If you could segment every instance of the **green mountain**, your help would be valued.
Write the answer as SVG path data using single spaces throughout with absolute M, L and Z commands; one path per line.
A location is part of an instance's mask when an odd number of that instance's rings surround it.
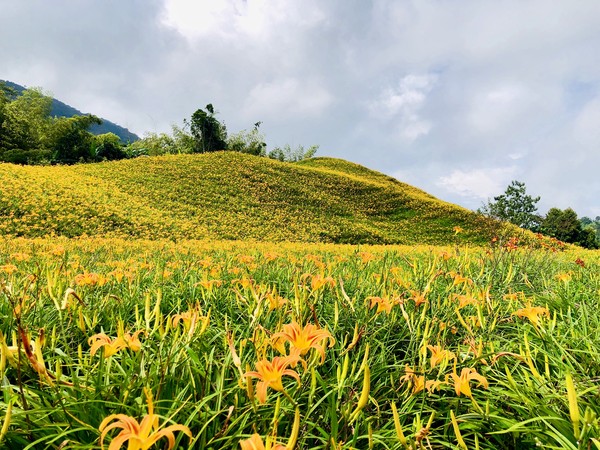
M 102 118 L 102 124 L 98 125 L 95 124 L 90 127 L 90 132 L 97 135 L 111 132 L 119 136 L 124 143 L 133 142 L 139 139 L 139 136 L 125 128 L 114 123 L 106 119 Z M 51 115 L 58 117 L 71 117 L 85 114 L 73 107 L 53 98 L 52 104 Z M 12 82 L 0 80 L 0 83 L 4 83 L 8 87 L 14 90 L 18 94 L 20 94 L 27 88 Z
M 154 239 L 248 239 L 252 240 L 355 243 L 419 244 L 486 243 L 490 236 L 490 221 L 466 209 L 437 199 L 423 191 L 382 174 L 343 160 L 328 158 L 317 158 L 294 164 L 233 152 L 216 152 L 202 155 L 174 155 L 70 166 L 21 166 L 0 163 L 0 234 L 32 237 L 52 234 L 67 236 L 121 236 Z

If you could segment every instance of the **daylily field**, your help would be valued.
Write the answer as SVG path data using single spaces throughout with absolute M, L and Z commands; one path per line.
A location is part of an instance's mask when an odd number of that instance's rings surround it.
M 1 348 L 0 447 L 12 449 L 185 448 L 278 449 L 405 449 L 600 448 L 600 315 L 600 254 L 587 251 L 544 246 L 533 249 L 512 241 L 497 240 L 484 247 L 386 247 L 186 241 L 131 241 L 116 239 L 12 239 L 0 240 L 0 338 Z

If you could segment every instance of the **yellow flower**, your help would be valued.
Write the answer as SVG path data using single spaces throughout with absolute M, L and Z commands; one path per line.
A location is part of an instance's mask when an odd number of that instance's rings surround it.
M 472 394 L 470 386 L 470 381 L 473 380 L 479 382 L 479 385 L 488 388 L 488 384 L 487 379 L 478 373 L 475 369 L 471 368 L 463 368 L 461 372 L 460 376 L 454 372 L 445 378 L 451 377 L 453 380 L 456 393 L 459 397 L 462 394 L 472 398 Z
M 365 264 L 375 259 L 376 257 L 372 253 L 366 252 L 361 252 L 357 253 L 357 255 L 361 260 L 364 264 Z
M 572 277 L 571 273 L 567 272 L 563 273 L 560 273 L 556 275 L 556 279 L 564 283 L 566 283 L 570 281 Z
M 330 287 L 335 287 L 335 280 L 330 276 L 325 277 L 321 275 L 313 275 L 311 281 L 311 287 L 313 291 L 315 291 L 327 285 L 332 286 Z
M 453 297 L 456 300 L 458 300 L 459 304 L 458 308 L 461 309 L 466 306 L 469 305 L 476 305 L 480 302 L 475 298 L 473 297 L 468 295 L 458 294 L 454 294 Z
M 11 274 L 17 271 L 17 266 L 13 264 L 6 264 L 1 266 L 0 267 L 0 271 L 1 271 L 10 275 Z
M 409 291 L 411 295 L 410 299 L 414 301 L 416 307 L 417 307 L 427 302 L 426 296 L 426 292 L 421 293 L 421 292 L 414 290 Z
M 239 443 L 242 450 L 265 450 L 266 448 L 261 437 L 256 432 L 248 439 L 243 440 Z M 276 443 L 274 447 L 270 447 L 271 450 L 285 450 L 286 446 Z
M 451 351 L 443 349 L 438 345 L 432 346 L 434 345 L 428 345 L 427 347 L 432 353 L 430 361 L 431 368 L 433 368 L 441 362 L 447 362 L 455 358 L 455 354 Z
M 172 449 L 175 445 L 174 431 L 180 431 L 187 435 L 191 440 L 193 436 L 188 427 L 183 425 L 171 425 L 161 430 L 159 424 L 159 416 L 154 414 L 153 409 L 152 394 L 148 389 L 144 389 L 147 398 L 148 406 L 148 414 L 139 422 L 135 419 L 129 416 L 122 414 L 113 414 L 105 418 L 99 426 L 99 431 L 101 432 L 100 443 L 101 447 L 104 448 L 103 443 L 105 436 L 112 429 L 119 428 L 123 430 L 111 441 L 108 450 L 118 450 L 129 440 L 127 450 L 147 450 L 163 437 L 166 437 L 168 441 L 168 450 Z
M 368 297 L 367 300 L 370 300 L 371 303 L 370 308 L 372 309 L 377 304 L 377 309 L 376 313 L 380 313 L 380 312 L 384 311 L 389 314 L 392 308 L 395 304 L 399 303 L 399 299 L 390 299 L 387 297 Z
M 529 319 L 533 324 L 537 326 L 539 322 L 541 317 L 544 316 L 549 317 L 549 310 L 544 307 L 535 307 L 530 306 L 517 310 L 512 314 L 521 317 L 525 317 Z
M 202 316 L 197 309 L 193 309 L 182 313 L 177 314 L 172 317 L 172 323 L 173 327 L 176 327 L 180 321 L 183 325 L 186 332 L 187 331 L 189 336 L 193 335 L 196 329 L 198 324 L 200 324 L 200 335 L 206 330 L 210 320 L 210 310 L 206 316 Z
M 269 303 L 269 310 L 277 309 L 282 306 L 288 303 L 288 299 L 282 297 L 273 289 L 272 291 L 268 292 L 267 291 L 266 298 Z
M 412 389 L 412 395 L 416 394 L 426 389 L 430 393 L 438 389 L 440 385 L 444 384 L 443 382 L 436 380 L 426 380 L 424 375 L 416 375 L 414 371 L 410 366 L 406 365 L 405 368 L 405 375 L 399 379 L 400 381 L 409 383 Z
M 267 388 L 270 387 L 278 391 L 283 391 L 282 376 L 287 375 L 293 377 L 300 383 L 300 379 L 297 372 L 287 368 L 295 359 L 288 357 L 276 357 L 271 361 L 264 359 L 256 363 L 256 371 L 249 371 L 243 374 L 244 377 L 248 376 L 260 379 L 256 387 L 257 397 L 260 403 L 265 403 L 267 398 Z
M 276 348 L 283 353 L 285 342 L 290 342 L 291 347 L 290 354 L 301 357 L 307 354 L 312 347 L 321 355 L 321 364 L 325 359 L 325 350 L 322 341 L 330 340 L 329 347 L 333 346 L 335 340 L 327 330 L 319 328 L 312 324 L 302 327 L 295 321 L 290 324 L 283 325 L 283 332 L 275 333 L 272 338 Z
M 101 286 L 105 284 L 107 280 L 103 276 L 96 273 L 83 273 L 76 276 L 74 281 L 77 286 L 93 286 L 97 285 Z
M 104 357 L 106 358 L 111 356 L 123 349 L 128 347 L 135 352 L 139 351 L 141 348 L 141 343 L 139 340 L 138 335 L 144 331 L 140 330 L 131 335 L 127 332 L 113 339 L 103 333 L 99 333 L 92 336 L 88 339 L 88 343 L 91 347 L 90 352 L 92 356 L 101 348 L 104 347 Z

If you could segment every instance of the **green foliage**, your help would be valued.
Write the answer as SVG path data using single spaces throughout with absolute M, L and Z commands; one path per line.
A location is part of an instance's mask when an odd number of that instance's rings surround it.
M 190 127 L 191 133 L 195 140 L 194 153 L 204 153 L 227 149 L 227 133 L 225 125 L 220 122 L 216 119 L 214 109 L 212 104 L 207 104 L 206 111 L 199 109 L 193 113 L 190 122 Z
M 67 118 L 50 116 L 52 98 L 46 95 L 40 89 L 26 89 L 19 95 L 12 94 L 4 87 L 0 95 L 0 161 L 22 164 L 41 164 L 50 162 L 71 164 L 77 162 L 88 162 L 97 160 L 97 147 L 100 146 L 100 152 L 103 158 L 114 159 L 124 155 L 119 152 L 120 146 L 112 137 L 107 141 L 102 137 L 98 142 L 88 130 L 91 125 L 101 123 L 100 119 L 92 115 Z
M 85 116 L 77 116 L 69 118 L 55 118 L 53 125 L 50 131 L 50 139 L 49 147 L 53 149 L 53 161 L 65 164 L 73 164 L 79 162 L 90 162 L 96 160 L 95 142 L 95 138 L 88 130 L 91 125 L 95 123 L 98 124 L 102 122 L 98 117 L 91 115 Z
M 127 154 L 124 150 L 120 137 L 113 133 L 104 133 L 106 134 L 97 135 L 95 138 L 96 145 L 95 154 L 97 160 L 117 160 L 126 158 Z
M 165 133 L 153 133 L 151 132 L 144 135 L 144 137 L 128 145 L 126 151 L 130 157 L 149 156 L 155 156 L 167 154 L 174 154 L 178 152 L 173 137 Z
M 171 154 L 176 154 L 193 153 L 195 148 L 196 142 L 192 135 L 186 130 L 185 126 L 182 128 L 172 124 L 172 134 L 162 133 L 148 133 L 142 138 L 128 145 L 126 151 L 129 157 L 148 156 L 157 156 Z
M 530 230 L 536 230 L 539 226 L 541 218 L 537 213 L 537 208 L 536 203 L 540 200 L 539 196 L 534 198 L 526 194 L 526 190 L 525 183 L 513 180 L 506 190 L 504 194 L 494 197 L 494 201 L 489 201 L 479 209 L 479 212 L 489 217 L 504 221 L 507 221 L 522 228 Z
M 227 140 L 227 150 L 243 153 L 246 153 L 257 156 L 266 156 L 266 143 L 264 142 L 265 138 L 263 134 L 259 132 L 259 127 L 261 123 L 257 122 L 251 131 L 243 130 L 237 133 L 230 135 Z
M 595 449 L 600 433 L 598 390 L 600 347 L 600 254 L 579 249 L 562 252 L 463 247 L 385 247 L 229 242 L 105 240 L 97 239 L 3 239 L 0 246 L 0 318 L 1 347 L 0 447 L 8 449 L 100 449 L 100 423 L 114 413 L 131 424 L 130 430 L 112 429 L 104 438 L 104 448 L 118 448 L 144 417 L 145 430 L 179 424 L 191 429 L 192 442 L 176 431 L 173 448 L 240 450 L 240 442 L 257 432 L 263 442 L 277 433 L 276 440 L 285 446 L 294 429 L 299 430 L 296 443 L 288 448 L 324 450 L 329 449 Z M 265 403 L 258 403 L 259 380 L 251 377 L 263 358 L 270 362 L 280 355 L 274 344 L 294 322 L 333 338 L 324 340 L 313 332 L 300 363 L 287 366 L 279 388 L 269 382 Z M 149 415 L 144 390 L 152 391 L 156 423 Z M 168 448 L 166 438 L 149 448 Z M 33 350 L 24 348 L 24 342 L 32 342 Z M 292 342 L 284 346 L 291 354 Z
M 584 229 L 581 222 L 578 218 L 576 212 L 570 208 L 563 210 L 556 208 L 551 208 L 542 222 L 540 228 L 541 233 L 550 236 L 567 243 L 573 243 L 588 248 L 597 248 L 598 246 L 594 230 L 589 228 Z
M 597 241 L 600 243 L 600 216 L 596 216 L 593 220 L 590 218 L 585 216 L 580 219 L 580 221 L 584 230 L 589 229 L 593 232 L 595 236 Z
M 0 116 L 0 160 L 2 160 L 2 153 L 11 150 L 29 151 L 36 149 L 43 149 L 47 147 L 45 140 L 51 124 L 49 115 L 51 104 L 51 98 L 45 95 L 38 89 L 28 89 L 21 95 L 11 100 L 5 93 L 3 97 Z
M 268 157 L 272 159 L 278 160 L 282 162 L 297 162 L 312 158 L 313 158 L 317 151 L 319 147 L 318 145 L 313 145 L 305 150 L 303 146 L 299 145 L 294 150 L 288 143 L 282 147 L 284 148 L 278 147 L 274 148 L 273 150 L 269 152 Z

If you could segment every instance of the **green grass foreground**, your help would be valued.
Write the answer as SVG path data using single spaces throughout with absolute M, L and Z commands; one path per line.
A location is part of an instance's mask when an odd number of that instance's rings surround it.
M 150 157 L 106 163 L 46 167 L 0 164 L 0 235 L 31 237 L 53 235 L 69 237 L 90 236 L 131 237 L 149 239 L 223 239 L 277 241 L 390 244 L 409 244 L 484 243 L 490 235 L 490 222 L 468 210 L 439 200 L 420 190 L 379 173 L 346 161 L 328 158 L 318 158 L 292 164 L 234 152 L 216 152 L 211 154 Z M 453 227 L 460 227 L 464 232 L 455 236 Z
M 2 334 L 0 417 L 0 447 L 14 449 L 99 449 L 102 435 L 104 448 L 150 448 L 135 440 L 134 422 L 147 424 L 140 437 L 158 440 L 152 448 L 168 448 L 172 437 L 175 448 L 231 449 L 281 445 L 301 449 L 534 449 L 599 449 L 600 379 L 600 253 L 581 250 L 531 249 L 500 241 L 484 247 L 385 247 L 185 241 L 178 243 L 89 238 L 85 239 L 3 239 L 0 243 L 0 330 Z M 288 340 L 293 322 L 311 334 L 305 339 Z

